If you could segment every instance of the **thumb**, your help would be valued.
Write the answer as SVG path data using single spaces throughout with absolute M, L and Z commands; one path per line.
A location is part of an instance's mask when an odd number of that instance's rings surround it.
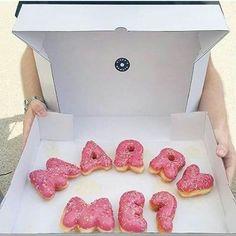
M 216 154 L 220 157 L 222 158 L 226 156 L 228 152 L 228 148 L 226 144 L 219 143 L 216 148 Z
M 230 141 L 229 133 L 225 131 L 227 130 L 225 130 L 219 129 L 214 131 L 216 138 L 217 143 L 216 152 L 217 156 L 221 157 L 222 158 L 226 156 L 228 154 L 229 150 L 229 139 Z
M 23 137 L 22 141 L 23 147 L 24 148 L 29 134 L 34 118 L 35 117 L 32 111 L 30 110 L 28 110 L 25 115 L 23 122 Z
M 47 115 L 47 111 L 46 106 L 45 104 L 38 100 L 33 100 L 30 104 L 30 105 L 32 109 L 35 114 L 41 117 L 45 117 Z

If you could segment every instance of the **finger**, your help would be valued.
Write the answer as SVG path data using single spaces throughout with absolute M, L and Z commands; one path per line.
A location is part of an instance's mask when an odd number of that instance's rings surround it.
M 26 142 L 29 135 L 30 130 L 34 119 L 34 114 L 30 111 L 28 111 L 25 115 L 25 117 L 23 123 L 23 139 L 22 137 L 23 149 L 25 146 Z
M 228 150 L 226 146 L 227 145 L 219 144 L 218 144 L 216 148 L 216 153 L 219 157 L 223 157 L 222 158 L 226 156 L 228 152 Z
M 36 115 L 37 114 L 39 116 L 46 116 L 47 114 L 46 106 L 42 103 L 40 102 L 36 102 L 38 103 L 33 103 L 32 106 L 32 108 Z
M 230 186 L 231 186 L 235 175 L 236 167 L 236 157 L 235 152 L 233 147 L 232 145 L 231 151 L 229 151 L 228 155 L 223 159 L 225 168 L 228 181 Z
M 47 112 L 46 109 L 41 109 L 37 111 L 36 110 L 36 114 L 41 117 L 43 117 L 47 116 Z

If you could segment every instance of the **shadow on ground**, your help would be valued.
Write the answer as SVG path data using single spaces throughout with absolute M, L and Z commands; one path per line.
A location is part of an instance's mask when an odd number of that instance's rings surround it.
M 14 115 L 16 116 L 0 119 L 0 174 L 0 189 L 3 194 L 5 194 L 10 184 L 13 174 L 18 162 L 21 155 L 22 149 L 22 128 L 23 114 L 19 114 L 21 115 Z

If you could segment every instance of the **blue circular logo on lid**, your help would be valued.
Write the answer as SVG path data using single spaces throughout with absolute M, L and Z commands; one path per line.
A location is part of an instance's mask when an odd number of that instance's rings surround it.
M 124 58 L 118 58 L 115 62 L 115 67 L 118 71 L 123 72 L 128 70 L 130 66 L 130 61 L 129 63 L 128 59 Z

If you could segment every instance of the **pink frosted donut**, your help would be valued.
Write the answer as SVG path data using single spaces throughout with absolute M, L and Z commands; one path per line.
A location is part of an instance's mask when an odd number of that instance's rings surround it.
M 175 214 L 177 206 L 177 202 L 174 196 L 171 194 L 165 191 L 160 191 L 162 192 L 155 193 L 152 197 L 150 201 L 150 205 L 153 210 L 157 211 L 156 219 L 157 221 L 157 225 L 159 232 L 162 232 L 171 233 L 173 228 L 173 221 Z
M 105 153 L 101 147 L 97 145 L 94 141 L 88 141 L 83 149 L 82 154 L 82 156 L 80 164 L 81 171 L 83 175 L 87 175 L 91 173 L 91 172 L 95 170 L 100 169 L 108 170 L 112 168 L 112 161 L 110 157 Z
M 191 164 L 193 165 L 188 166 L 184 172 L 182 177 L 177 183 L 177 187 L 179 194 L 183 197 L 192 197 L 194 196 L 206 194 L 210 192 L 212 188 L 214 183 L 214 179 L 213 178 L 210 174 L 206 174 L 200 173 L 200 169 L 197 165 Z
M 120 225 L 120 228 L 122 232 L 129 232 L 140 233 L 146 231 L 147 227 L 147 223 L 145 219 L 143 217 L 143 208 L 145 201 L 144 195 L 142 193 L 135 191 L 128 191 L 130 192 L 126 192 L 121 196 L 119 204 L 118 220 Z
M 112 207 L 111 204 L 107 198 L 101 198 L 96 200 L 90 204 L 86 204 L 81 198 L 77 197 L 73 197 L 67 204 L 64 210 L 61 220 L 61 225 L 65 232 L 75 230 L 79 230 L 80 232 L 89 233 L 97 230 L 101 232 L 112 232 L 114 228 L 115 224 Z
M 176 177 L 178 173 L 185 164 L 185 157 L 179 152 L 173 149 L 169 148 L 166 148 L 162 149 L 158 156 L 157 156 L 150 162 L 149 166 L 149 170 L 152 174 L 156 174 L 161 176 L 163 181 L 169 182 L 173 181 Z
M 77 177 L 80 173 L 80 169 L 76 166 L 67 162 L 61 160 L 57 158 L 51 158 L 46 162 L 47 170 L 37 170 L 33 171 L 29 174 L 29 178 L 31 183 L 44 199 L 50 199 L 54 196 L 56 191 L 60 191 L 68 186 L 68 178 Z
M 67 187 L 68 183 L 67 178 L 67 176 L 62 173 L 57 171 L 41 170 L 34 170 L 36 171 L 32 171 L 29 175 L 30 180 L 32 184 L 35 188 L 41 195 L 43 198 L 48 200 L 52 198 L 55 194 L 55 191 L 58 190 L 58 191 L 63 189 Z
M 115 158 L 114 163 L 115 166 L 118 171 L 125 171 L 129 169 L 137 173 L 139 173 L 143 172 L 144 168 L 143 157 L 143 148 L 142 144 L 135 140 L 123 140 L 118 146 L 116 150 L 116 154 Z

